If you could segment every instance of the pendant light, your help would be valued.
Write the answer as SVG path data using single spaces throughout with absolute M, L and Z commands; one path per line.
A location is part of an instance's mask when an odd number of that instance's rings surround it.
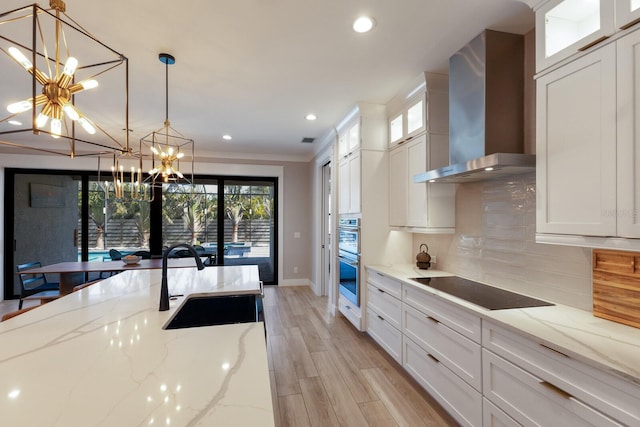
M 31 138 L 17 139 L 21 141 L 33 140 L 33 144 L 8 142 L 0 138 L 0 144 L 22 147 L 72 157 L 76 156 L 76 142 L 89 144 L 93 147 L 84 147 L 81 155 L 91 155 L 117 150 L 128 150 L 128 143 L 123 144 L 106 132 L 91 116 L 99 116 L 101 103 L 94 103 L 96 107 L 90 112 L 78 106 L 75 101 L 76 96 L 82 98 L 96 96 L 100 86 L 99 81 L 101 75 L 124 64 L 125 72 L 124 96 L 125 100 L 124 122 L 128 121 L 128 59 L 99 41 L 66 14 L 66 6 L 63 0 L 50 0 L 50 9 L 46 10 L 35 4 L 0 14 L 0 50 L 15 64 L 19 65 L 32 77 L 29 85 L 21 86 L 10 65 L 1 65 L 5 71 L 1 84 L 8 85 L 0 93 L 7 94 L 6 107 L 9 116 L 0 119 L 0 135 L 30 131 L 37 135 L 43 134 L 51 136 L 46 144 Z M 15 123 L 23 124 L 19 116 L 31 111 L 31 128 L 17 128 Z M 69 148 L 55 144 L 55 140 L 62 138 L 68 140 Z M 92 61 L 82 62 L 82 56 L 91 57 Z M 110 86 L 102 91 L 116 93 Z M 71 53 L 76 48 L 77 57 Z M 30 23 L 32 28 L 23 28 Z
M 167 53 L 159 53 L 159 61 L 165 65 L 165 120 L 162 128 L 147 135 L 141 141 L 148 146 L 152 154 L 152 169 L 148 172 L 154 185 L 161 185 L 164 183 L 180 183 L 193 184 L 194 141 L 185 137 L 177 131 L 171 127 L 169 119 L 168 70 L 170 65 L 175 64 L 175 57 Z M 180 161 L 186 155 L 190 155 L 191 161 L 191 168 L 190 172 L 186 174 L 180 170 Z

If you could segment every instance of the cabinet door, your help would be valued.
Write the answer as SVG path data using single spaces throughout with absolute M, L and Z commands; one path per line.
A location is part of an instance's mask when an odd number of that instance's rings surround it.
M 617 235 L 622 237 L 635 238 L 640 237 L 640 175 L 640 112 L 640 75 L 638 71 L 640 67 L 640 31 L 636 31 L 618 40 L 617 45 L 617 74 L 618 78 L 617 93 L 618 116 L 617 125 L 617 187 L 618 195 L 617 216 Z
M 611 236 L 616 234 L 616 78 L 615 44 L 610 44 L 541 77 L 537 82 L 537 215 L 537 233 L 570 234 L 588 236 Z
M 355 124 L 349 129 L 348 134 L 348 153 L 352 153 L 355 150 L 360 147 L 360 128 L 359 124 Z
M 553 64 L 610 36 L 614 31 L 614 17 L 615 3 L 610 0 L 550 0 L 536 11 L 536 70 L 539 72 Z
M 636 23 L 640 20 L 640 0 L 616 0 L 616 20 L 615 24 L 617 28 L 626 28 Z
M 410 103 L 406 111 L 406 136 L 411 137 L 417 135 L 425 130 L 425 109 L 424 96 L 422 93 L 419 98 Z
M 339 191 L 338 195 L 339 197 L 339 205 L 338 209 L 339 213 L 349 213 L 350 205 L 350 176 L 349 159 L 345 158 L 340 160 L 338 173 Z
M 483 369 L 483 395 L 522 425 L 582 427 L 590 426 L 595 427 L 618 427 L 622 425 L 577 399 L 556 386 L 529 373 L 485 349 L 482 356 Z
M 359 150 L 349 156 L 349 208 L 348 213 L 360 213 L 361 175 L 361 156 Z
M 427 144 L 426 135 L 423 134 L 407 144 L 406 149 L 407 166 L 408 174 L 405 171 L 405 185 L 407 188 L 407 225 L 413 227 L 427 227 L 427 184 L 413 182 L 413 175 L 427 171 Z
M 389 222 L 391 226 L 405 226 L 407 223 L 407 203 L 408 199 L 407 188 L 408 179 L 407 178 L 407 146 L 399 146 L 390 151 L 389 156 Z

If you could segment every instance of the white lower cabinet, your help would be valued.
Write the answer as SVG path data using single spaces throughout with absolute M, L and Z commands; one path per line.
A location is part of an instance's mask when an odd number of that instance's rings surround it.
M 403 335 L 403 368 L 423 387 L 463 426 L 482 426 L 482 397 L 480 393 L 456 375 L 436 358 L 405 335 Z
M 394 358 L 398 363 L 402 363 L 402 334 L 401 330 L 402 304 L 399 298 L 401 286 L 401 282 L 396 281 L 381 274 L 377 274 L 370 271 L 368 275 L 367 288 L 367 333 Z
M 456 374 L 480 392 L 482 388 L 481 381 L 481 346 L 446 326 L 436 318 L 425 314 L 405 304 L 403 308 L 403 316 L 404 334 L 418 344 Z
M 487 399 L 483 397 L 483 427 L 517 427 L 521 425 L 514 420 L 503 411 L 493 404 Z
M 483 394 L 517 421 L 525 424 L 533 422 L 539 425 L 595 425 L 599 426 L 618 425 L 640 425 L 640 387 L 624 379 L 597 369 L 548 347 L 490 322 L 484 321 L 483 326 Z M 567 423 L 560 423 L 564 418 Z
M 518 422 L 524 425 L 552 426 L 554 425 L 566 427 L 575 426 L 596 426 L 601 427 L 622 425 L 587 405 L 553 384 L 535 376 L 485 349 L 483 353 L 483 379 L 484 395 Z
M 339 310 L 358 330 L 362 330 L 362 314 L 360 308 L 344 297 L 340 294 L 338 305 Z
M 402 363 L 402 335 L 401 331 L 392 326 L 385 318 L 369 308 L 367 315 L 367 320 L 368 324 L 367 331 L 370 336 L 387 351 L 387 353 L 395 359 L 398 363 Z
M 519 426 L 595 426 L 599 427 L 620 426 L 640 426 L 640 386 L 626 378 L 595 368 L 529 336 L 522 335 L 516 330 L 503 326 L 429 292 L 374 270 L 369 270 L 367 290 L 368 294 L 367 332 L 462 426 L 506 427 Z

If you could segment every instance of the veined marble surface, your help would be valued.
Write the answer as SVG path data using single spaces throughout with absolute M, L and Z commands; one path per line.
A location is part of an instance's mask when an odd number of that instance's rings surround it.
M 448 276 L 453 274 L 435 270 L 420 270 L 410 265 L 387 266 L 379 265 L 372 265 L 367 268 L 396 278 L 407 284 L 433 294 L 477 314 L 483 318 L 515 331 L 594 367 L 620 376 L 640 386 L 640 329 L 624 325 L 596 317 L 590 312 L 558 304 L 554 306 L 499 310 L 489 310 L 424 285 L 410 279 L 414 277 L 425 277 Z
M 274 424 L 263 322 L 171 330 L 161 329 L 186 297 L 171 301 L 169 311 L 158 312 L 161 270 L 126 271 L 0 324 L 0 415 L 2 425 L 25 426 L 246 426 L 253 425 L 268 426 Z M 196 269 L 170 269 L 168 273 L 169 292 L 173 294 L 259 293 L 258 266 L 227 266 Z

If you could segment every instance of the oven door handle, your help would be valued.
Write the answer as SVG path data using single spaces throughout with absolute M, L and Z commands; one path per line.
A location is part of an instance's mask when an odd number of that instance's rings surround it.
M 346 258 L 345 257 L 337 256 L 341 263 L 342 262 L 352 267 L 357 268 L 358 266 L 358 262 L 352 262 Z

